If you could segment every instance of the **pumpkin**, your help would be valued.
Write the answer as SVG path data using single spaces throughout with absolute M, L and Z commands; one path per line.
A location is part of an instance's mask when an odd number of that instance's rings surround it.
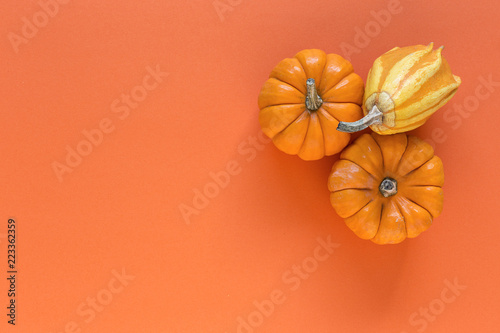
M 434 218 L 441 213 L 443 206 L 443 194 L 442 187 L 444 182 L 443 165 L 440 158 L 435 156 L 432 146 L 415 136 L 400 134 L 385 136 L 373 133 L 362 135 L 342 152 L 338 161 L 333 165 L 328 181 L 331 203 L 339 216 L 345 219 L 346 225 L 360 238 L 370 240 L 378 244 L 393 244 L 401 242 L 407 237 L 413 238 L 429 228 Z
M 453 75 L 447 62 L 442 56 L 443 46 L 433 51 L 433 42 L 427 46 L 419 45 L 400 48 L 396 47 L 377 58 L 369 72 L 366 83 L 363 105 L 363 112 L 365 117 L 358 121 L 350 123 L 340 123 L 338 130 L 345 132 L 355 132 L 370 126 L 373 131 L 379 134 L 391 134 L 409 131 L 423 125 L 430 116 L 449 101 L 456 92 L 462 80 L 457 76 Z
M 354 72 L 351 63 L 339 55 L 326 53 L 315 48 L 298 52 L 293 58 L 287 58 L 281 61 L 272 71 L 268 80 L 264 83 L 258 98 L 258 104 L 260 109 L 259 120 L 262 130 L 273 142 L 276 147 L 285 153 L 296 155 L 305 160 L 315 160 L 338 153 L 349 143 L 350 134 L 337 131 L 336 129 L 340 121 L 353 121 L 362 117 L 361 107 L 364 90 L 362 78 Z

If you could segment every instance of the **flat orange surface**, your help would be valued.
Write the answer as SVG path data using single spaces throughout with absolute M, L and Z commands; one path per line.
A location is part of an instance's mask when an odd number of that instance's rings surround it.
M 500 6 L 497 1 L 322 0 L 316 1 L 271 0 L 267 1 L 229 0 L 181 1 L 15 0 L 0 3 L 0 241 L 0 331 L 25 333 L 114 332 L 219 332 L 223 333 L 382 332 L 500 332 L 500 204 L 499 150 L 500 96 Z M 310 163 L 280 152 L 260 134 L 256 96 L 276 63 L 308 47 L 347 56 L 364 80 L 375 58 L 393 47 L 430 43 L 445 45 L 444 54 L 454 72 L 463 82 L 453 99 L 414 134 L 431 142 L 445 166 L 445 209 L 428 231 L 399 245 L 381 246 L 357 238 L 331 208 L 326 180 L 337 155 Z M 8 268 L 8 225 L 15 230 L 15 267 Z M 15 326 L 8 323 L 11 302 L 15 301 Z M 9 270 L 14 270 L 14 296 L 8 296 L 11 285 Z

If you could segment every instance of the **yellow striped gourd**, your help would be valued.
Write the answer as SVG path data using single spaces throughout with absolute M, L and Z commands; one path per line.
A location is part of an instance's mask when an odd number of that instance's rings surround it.
M 384 135 L 409 131 L 423 125 L 429 117 L 447 102 L 456 92 L 461 82 L 460 78 L 452 74 L 448 63 L 442 56 L 443 46 L 433 51 L 433 42 L 427 46 L 419 45 L 400 48 L 396 47 L 376 59 L 368 74 L 363 101 L 363 112 L 365 117 L 358 121 L 350 123 L 341 122 L 338 127 L 338 131 L 349 132 L 355 132 L 370 126 L 374 132 Z

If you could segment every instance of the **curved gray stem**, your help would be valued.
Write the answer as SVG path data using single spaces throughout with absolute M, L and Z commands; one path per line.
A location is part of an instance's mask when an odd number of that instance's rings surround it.
M 337 129 L 339 131 L 349 133 L 357 132 L 362 130 L 373 124 L 382 124 L 383 117 L 383 113 L 378 109 L 376 105 L 371 109 L 366 116 L 359 120 L 354 122 L 339 122 Z

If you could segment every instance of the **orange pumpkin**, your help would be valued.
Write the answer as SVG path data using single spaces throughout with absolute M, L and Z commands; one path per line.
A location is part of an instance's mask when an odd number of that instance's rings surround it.
M 404 134 L 388 135 L 380 135 L 373 133 L 363 135 L 341 153 L 340 158 L 333 166 L 328 182 L 331 203 L 340 217 L 344 218 L 347 225 L 356 235 L 363 239 L 369 239 L 378 244 L 399 243 L 407 237 L 413 238 L 429 228 L 434 218 L 441 213 L 443 206 L 443 194 L 442 187 L 444 182 L 443 165 L 439 157 L 435 156 L 432 146 L 416 137 Z
M 327 54 L 320 50 L 312 49 L 299 52 L 294 57 L 282 60 L 272 71 L 269 78 L 262 87 L 258 100 L 260 110 L 259 119 L 263 132 L 272 139 L 276 147 L 286 153 L 298 156 L 305 160 L 316 160 L 340 152 L 348 143 L 350 139 L 350 134 L 336 131 L 339 121 L 352 122 L 362 117 L 363 113 L 361 108 L 364 89 L 364 85 L 360 76 L 354 73 L 351 63 L 340 56 L 335 54 Z

